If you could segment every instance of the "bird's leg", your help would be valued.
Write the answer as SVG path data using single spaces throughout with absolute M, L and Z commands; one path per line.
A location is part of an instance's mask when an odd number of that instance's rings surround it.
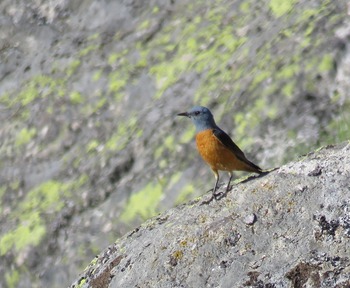
M 229 174 L 230 177 L 227 185 L 225 193 L 227 193 L 229 190 L 231 180 L 233 175 L 232 171 L 230 171 Z
M 216 182 L 215 180 L 215 185 L 213 189 L 213 197 L 216 198 L 219 196 L 220 196 L 221 193 L 216 193 L 216 191 L 218 188 L 219 179 L 220 179 L 218 170 L 214 170 L 213 168 L 213 171 L 215 176 Z
M 216 194 L 217 187 L 219 179 L 219 174 L 217 170 L 213 170 L 215 177 L 216 181 L 213 189 L 213 196 L 215 197 L 219 194 Z

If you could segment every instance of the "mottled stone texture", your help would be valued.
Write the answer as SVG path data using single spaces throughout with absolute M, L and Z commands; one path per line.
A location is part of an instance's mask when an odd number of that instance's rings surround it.
M 232 190 L 221 200 L 203 204 L 210 196 L 209 192 L 201 198 L 169 210 L 146 222 L 138 228 L 127 234 L 96 257 L 82 275 L 71 287 L 246 287 L 349 287 L 350 281 L 350 143 L 346 142 L 335 146 L 327 146 L 259 177 L 252 176 L 241 182 L 233 185 Z M 245 221 L 255 215 L 256 221 Z
M 188 120 L 176 118 L 176 114 L 187 110 L 195 104 L 210 107 L 218 124 L 246 154 L 247 158 L 263 168 L 277 167 L 319 147 L 348 140 L 350 133 L 350 22 L 348 1 L 342 0 L 39 0 L 0 0 L 0 287 L 20 288 L 37 287 L 61 288 L 70 284 L 97 254 L 126 233 L 157 214 L 200 196 L 215 184 L 212 173 L 195 151 L 194 127 Z M 262 225 L 261 212 L 251 208 L 240 219 L 253 230 Z M 169 261 L 173 264 L 191 260 L 186 252 L 192 243 L 189 238 L 181 250 L 175 245 Z M 241 244 L 239 231 L 229 238 L 228 243 Z M 226 261 L 227 270 L 232 268 L 231 258 L 214 261 L 208 255 L 208 262 Z M 250 281 L 265 279 L 263 274 L 252 272 Z M 321 170 L 316 166 L 310 177 L 322 177 Z M 231 209 L 230 203 L 223 199 L 221 205 Z M 124 263 L 129 258 L 123 257 L 116 262 Z M 331 220 L 326 214 L 323 226 Z M 193 280 L 198 273 L 187 275 Z M 235 172 L 235 180 L 243 175 Z M 300 271 L 310 271 L 299 266 Z

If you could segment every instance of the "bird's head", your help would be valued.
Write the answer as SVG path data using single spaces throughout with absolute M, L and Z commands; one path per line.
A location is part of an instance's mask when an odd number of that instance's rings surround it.
M 209 129 L 215 128 L 216 126 L 213 116 L 211 112 L 208 108 L 201 106 L 196 106 L 187 112 L 185 112 L 177 114 L 179 116 L 185 116 L 190 118 L 195 125 L 196 127 L 197 132 L 198 132 Z

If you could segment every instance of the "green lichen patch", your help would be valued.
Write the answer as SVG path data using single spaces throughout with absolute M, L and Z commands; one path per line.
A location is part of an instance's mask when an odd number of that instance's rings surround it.
M 193 195 L 195 191 L 194 185 L 195 184 L 191 183 L 186 185 L 180 190 L 180 192 L 175 202 L 176 204 L 180 204 L 183 203 L 189 199 Z
M 76 91 L 72 91 L 69 96 L 70 100 L 72 104 L 80 104 L 84 102 L 84 99 L 80 92 Z
M 19 283 L 20 276 L 19 272 L 16 270 L 15 270 L 5 273 L 5 280 L 8 288 L 13 288 L 17 287 L 18 281 Z
M 275 17 L 280 17 L 284 15 L 292 10 L 294 5 L 295 5 L 296 0 L 270 0 L 269 5 L 270 8 Z
M 71 62 L 67 68 L 65 70 L 66 74 L 68 78 L 72 76 L 77 70 L 81 65 L 81 61 L 80 59 L 76 59 L 72 61 Z
M 90 153 L 91 152 L 95 151 L 96 149 L 100 144 L 98 140 L 94 139 L 92 140 L 87 144 L 86 148 L 86 152 Z
M 15 143 L 16 147 L 20 147 L 27 144 L 35 137 L 36 133 L 37 133 L 36 128 L 33 127 L 28 129 L 26 128 L 22 128 L 18 133 L 16 136 Z
M 8 218 L 14 220 L 17 226 L 1 236 L 0 241 L 0 255 L 6 254 L 9 250 L 13 249 L 17 252 L 20 252 L 28 246 L 38 246 L 46 234 L 46 223 L 54 213 L 59 211 L 64 207 L 65 199 L 71 194 L 71 190 L 74 190 L 83 185 L 87 181 L 86 175 L 82 175 L 78 180 L 66 183 L 62 183 L 52 180 L 46 182 L 28 192 L 24 199 L 18 204 L 18 208 Z
M 128 143 L 130 139 L 130 137 L 135 137 L 135 134 L 138 138 L 142 135 L 142 131 L 137 124 L 138 122 L 136 117 L 135 116 L 131 116 L 129 120 L 126 122 L 120 122 L 118 125 L 116 132 L 106 141 L 105 146 L 108 150 L 114 151 L 119 151 L 125 148 Z
M 37 246 L 40 242 L 46 233 L 46 228 L 43 222 L 40 217 L 37 213 L 33 213 L 26 221 L 19 223 L 20 226 L 3 235 L 0 239 L 0 255 L 3 255 L 13 248 L 18 252 L 29 245 Z
M 120 217 L 121 221 L 128 223 L 132 222 L 135 218 L 140 218 L 144 220 L 149 218 L 155 215 L 159 212 L 157 207 L 162 195 L 162 190 L 163 186 L 158 182 L 152 182 L 147 184 L 144 188 L 137 192 L 132 194 Z

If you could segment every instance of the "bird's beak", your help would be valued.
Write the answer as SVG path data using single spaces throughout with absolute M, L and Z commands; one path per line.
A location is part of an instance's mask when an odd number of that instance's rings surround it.
M 188 112 L 185 112 L 177 114 L 179 116 L 184 116 L 189 117 L 189 113 Z

